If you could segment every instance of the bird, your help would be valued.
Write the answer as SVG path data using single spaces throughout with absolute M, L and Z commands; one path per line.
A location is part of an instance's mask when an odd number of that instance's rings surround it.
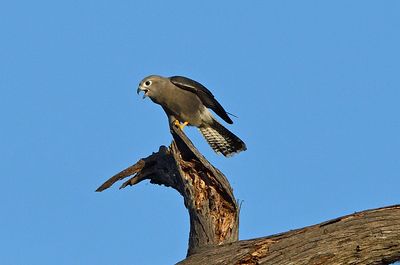
M 231 125 L 233 122 L 219 102 L 215 99 L 213 94 L 204 86 L 198 82 L 189 78 L 181 76 L 164 77 L 157 75 L 151 75 L 146 77 L 140 82 L 137 90 L 137 94 L 144 91 L 143 98 L 149 97 L 155 103 L 161 106 L 167 114 L 170 126 L 174 125 L 179 127 L 182 131 L 186 125 L 197 127 L 213 150 L 217 153 L 229 157 L 239 152 L 247 150 L 246 144 L 238 137 L 218 122 L 209 109 L 210 109 L 226 122 Z

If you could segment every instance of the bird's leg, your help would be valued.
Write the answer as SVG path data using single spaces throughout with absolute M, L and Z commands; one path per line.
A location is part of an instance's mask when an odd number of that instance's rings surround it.
M 181 124 L 178 120 L 175 120 L 174 123 L 174 125 L 178 126 L 182 131 L 183 129 L 186 125 L 188 125 L 188 123 L 186 120 L 185 122 Z

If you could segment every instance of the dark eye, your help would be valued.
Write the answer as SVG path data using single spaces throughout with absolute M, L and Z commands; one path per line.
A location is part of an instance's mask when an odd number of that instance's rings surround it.
M 146 86 L 150 86 L 152 82 L 150 81 L 146 81 L 145 84 Z

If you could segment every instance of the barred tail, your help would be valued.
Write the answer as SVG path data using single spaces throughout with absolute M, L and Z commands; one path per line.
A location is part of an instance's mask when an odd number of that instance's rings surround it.
M 227 157 L 231 156 L 239 152 L 247 150 L 245 143 L 239 138 L 231 132 L 218 122 L 214 120 L 212 124 L 207 126 L 201 127 L 199 129 L 209 144 L 215 152 L 220 153 Z

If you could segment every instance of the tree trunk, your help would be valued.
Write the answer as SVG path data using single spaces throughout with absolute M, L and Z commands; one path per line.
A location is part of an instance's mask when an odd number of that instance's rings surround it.
M 225 176 L 202 156 L 182 131 L 172 125 L 171 130 L 174 139 L 169 148 L 161 146 L 158 152 L 140 160 L 135 164 L 115 175 L 99 187 L 96 191 L 102 191 L 108 188 L 116 182 L 132 175 L 130 179 L 124 182 L 120 188 L 134 185 L 146 179 L 152 183 L 174 188 L 183 196 L 185 205 L 189 212 L 190 224 L 189 246 L 186 259 L 178 263 L 187 265 L 202 264 L 210 265 L 215 264 L 297 264 L 389 264 L 400 259 L 400 206 L 394 206 L 366 211 L 342 217 L 316 225 L 276 235 L 255 239 L 238 241 L 239 213 L 239 207 L 233 195 L 232 189 Z

